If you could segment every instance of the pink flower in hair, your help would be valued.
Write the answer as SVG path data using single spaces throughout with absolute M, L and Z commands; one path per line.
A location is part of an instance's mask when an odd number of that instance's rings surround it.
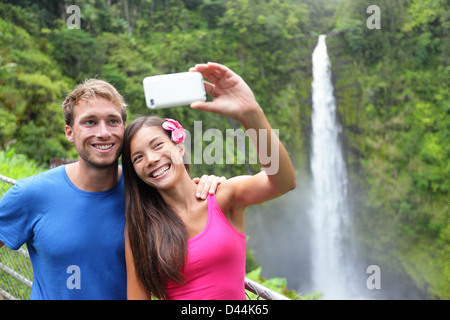
M 162 126 L 165 130 L 169 130 L 172 131 L 171 140 L 176 143 L 184 142 L 184 140 L 186 136 L 185 130 L 179 122 L 173 119 L 167 118 L 166 118 L 164 124 L 163 122 Z

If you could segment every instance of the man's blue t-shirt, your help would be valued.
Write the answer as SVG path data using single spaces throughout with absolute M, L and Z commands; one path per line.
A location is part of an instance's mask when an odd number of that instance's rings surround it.
M 124 240 L 123 235 L 125 222 L 124 189 L 123 175 L 115 188 L 102 192 L 86 192 L 73 185 L 66 173 L 64 165 L 38 175 L 20 180 L 0 199 L 0 241 L 10 248 L 16 250 L 26 243 L 33 267 L 34 277 L 30 299 L 126 299 L 126 271 L 124 253 Z

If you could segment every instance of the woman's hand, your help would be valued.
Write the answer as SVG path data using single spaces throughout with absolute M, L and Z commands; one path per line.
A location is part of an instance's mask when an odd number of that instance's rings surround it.
M 241 77 L 227 67 L 217 63 L 210 62 L 206 64 L 198 64 L 188 71 L 199 72 L 211 82 L 204 82 L 206 92 L 213 97 L 213 102 L 207 102 L 199 101 L 191 104 L 192 108 L 215 113 L 230 117 L 239 121 L 244 124 L 245 120 L 255 112 L 261 109 L 260 108 L 251 89 Z

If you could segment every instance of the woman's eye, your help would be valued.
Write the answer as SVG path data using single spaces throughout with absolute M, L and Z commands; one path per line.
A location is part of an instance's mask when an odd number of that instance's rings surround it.
M 143 156 L 138 156 L 134 158 L 132 162 L 135 163 L 141 159 L 142 157 Z

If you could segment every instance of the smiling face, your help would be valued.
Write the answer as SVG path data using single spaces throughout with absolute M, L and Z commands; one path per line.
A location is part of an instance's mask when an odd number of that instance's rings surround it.
M 174 144 L 162 128 L 153 126 L 144 126 L 134 135 L 130 143 L 131 162 L 137 175 L 141 179 L 147 184 L 160 190 L 166 190 L 174 186 L 175 182 L 180 181 L 181 174 L 187 174 L 182 158 L 184 151 L 184 144 Z
M 74 120 L 72 126 L 66 125 L 66 136 L 69 141 L 73 142 L 78 153 L 80 160 L 93 167 L 101 169 L 110 167 L 116 165 L 122 148 L 123 136 L 125 129 L 125 125 L 122 120 L 120 108 L 104 98 L 97 98 L 89 100 L 80 100 L 74 108 Z

